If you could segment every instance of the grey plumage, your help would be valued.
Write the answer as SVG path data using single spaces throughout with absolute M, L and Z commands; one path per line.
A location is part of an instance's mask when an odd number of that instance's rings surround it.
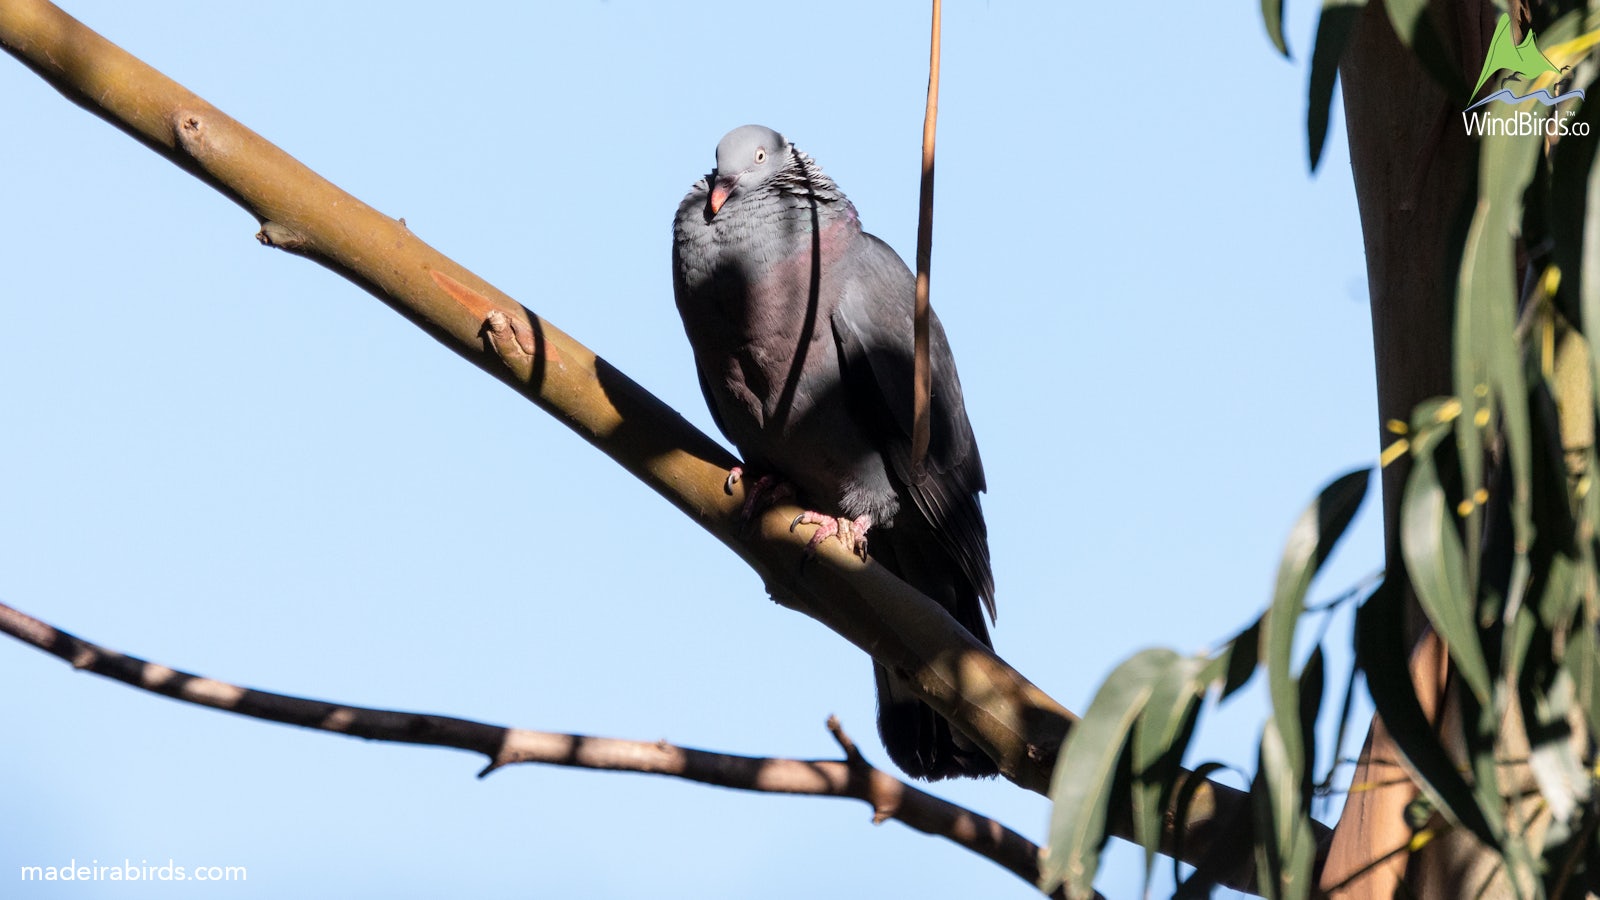
M 941 604 L 977 638 L 990 644 L 983 609 L 994 615 L 994 589 L 979 495 L 987 487 L 950 349 L 937 316 L 931 316 L 932 440 L 921 476 L 911 466 L 914 276 L 890 247 L 861 229 L 855 207 L 813 161 L 773 130 L 751 124 L 731 131 L 717 147 L 717 170 L 694 185 L 676 212 L 673 252 L 674 291 L 708 404 L 719 427 L 738 448 L 751 471 L 776 475 L 795 485 L 803 503 L 828 516 L 869 518 L 871 556 Z M 877 667 L 880 733 L 895 764 L 913 776 L 930 779 L 996 774 L 993 762 L 882 667 Z

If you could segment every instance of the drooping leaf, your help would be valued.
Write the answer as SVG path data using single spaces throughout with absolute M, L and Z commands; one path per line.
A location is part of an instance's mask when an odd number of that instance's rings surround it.
M 1147 892 L 1156 857 L 1161 849 L 1165 809 L 1170 800 L 1184 751 L 1189 743 L 1199 706 L 1209 681 L 1203 677 L 1209 661 L 1201 657 L 1176 658 L 1160 673 L 1142 714 L 1133 727 L 1131 748 L 1134 836 L 1145 849 L 1145 881 Z
M 1331 482 L 1297 521 L 1287 540 L 1263 637 L 1273 721 L 1276 723 L 1286 764 L 1296 771 L 1304 771 L 1305 756 L 1301 740 L 1300 697 L 1292 669 L 1294 635 L 1312 579 L 1348 526 L 1364 497 L 1369 479 L 1369 469 L 1351 471 Z
M 1313 650 L 1302 669 L 1298 682 L 1299 700 L 1299 719 L 1304 757 L 1301 767 L 1302 776 L 1301 791 L 1308 805 L 1314 786 L 1314 773 L 1316 766 L 1315 724 L 1319 716 L 1325 690 L 1325 660 L 1322 646 L 1318 644 Z
M 1283 14 L 1284 0 L 1262 0 L 1262 18 L 1270 40 L 1279 53 L 1286 57 L 1290 56 L 1283 30 Z
M 1310 857 L 1299 844 L 1309 839 L 1308 798 L 1309 783 L 1301 686 L 1292 669 L 1295 632 L 1312 579 L 1353 518 L 1367 489 L 1369 469 L 1348 472 L 1328 485 L 1292 528 L 1280 565 L 1272 605 L 1265 621 L 1262 653 L 1266 662 L 1272 715 L 1263 734 L 1255 800 L 1258 822 L 1268 824 L 1258 835 L 1258 865 L 1271 874 L 1275 888 L 1288 897 L 1304 897 L 1309 890 Z M 1308 662 L 1320 702 L 1321 676 L 1320 651 Z
M 1357 660 L 1366 676 L 1373 702 L 1407 764 L 1433 806 L 1450 821 L 1468 829 L 1490 848 L 1501 845 L 1497 831 L 1483 815 L 1471 789 L 1451 758 L 1440 745 L 1431 724 L 1420 705 L 1411 679 L 1405 627 L 1405 596 L 1398 580 L 1388 577 L 1357 611 Z
M 1564 309 L 1576 306 L 1579 312 L 1576 320 L 1582 333 L 1589 338 L 1592 384 L 1600 384 L 1600 304 L 1600 167 L 1595 166 L 1596 154 L 1600 147 L 1600 103 L 1585 102 L 1579 108 L 1566 136 L 1556 145 L 1551 178 L 1551 232 L 1555 240 L 1553 254 L 1560 273 L 1559 296 L 1576 299 L 1562 303 Z M 1600 407 L 1600 391 L 1592 391 L 1596 404 Z
M 1212 667 L 1207 670 L 1207 680 L 1216 680 L 1220 678 L 1223 682 L 1219 698 L 1224 701 L 1248 682 L 1254 673 L 1259 660 L 1261 633 L 1265 615 L 1237 634 L 1213 660 Z
M 1309 807 L 1311 784 L 1312 730 L 1320 705 L 1323 686 L 1323 657 L 1320 646 L 1311 653 L 1299 682 L 1299 719 L 1290 726 L 1297 731 L 1289 740 L 1280 728 L 1283 722 L 1275 717 L 1266 724 L 1260 744 L 1259 769 L 1251 790 L 1258 828 L 1255 846 L 1258 873 L 1266 873 L 1267 881 L 1258 885 L 1267 897 L 1301 900 L 1310 895 L 1313 863 L 1316 849 L 1310 828 Z M 1299 746 L 1302 759 L 1298 761 L 1291 757 L 1291 746 Z
M 1591 733 L 1600 734 L 1600 650 L 1594 628 L 1580 627 L 1572 632 L 1562 664 L 1571 676 L 1574 687 L 1575 701 L 1584 712 Z
M 1325 0 L 1318 23 L 1310 65 L 1307 118 L 1308 146 L 1311 171 L 1317 170 L 1326 141 L 1339 62 L 1365 4 L 1365 0 Z
M 1304 797 L 1301 791 L 1302 773 L 1289 757 L 1284 734 L 1278 729 L 1278 720 L 1268 722 L 1261 739 L 1258 772 L 1251 789 L 1251 798 L 1258 825 L 1255 846 L 1258 873 L 1264 873 L 1264 881 L 1257 883 L 1267 897 L 1282 900 L 1302 900 L 1309 895 L 1312 856 L 1308 848 L 1312 841 L 1308 819 L 1304 813 Z M 1298 733 L 1293 740 L 1300 741 Z
M 1400 526 L 1402 555 L 1420 603 L 1430 622 L 1445 642 L 1466 683 L 1482 704 L 1489 704 L 1493 687 L 1475 623 L 1474 597 L 1468 589 L 1462 546 L 1431 455 L 1416 456 L 1403 495 Z
M 1102 684 L 1084 717 L 1072 728 L 1059 753 L 1049 793 L 1053 804 L 1048 852 L 1042 867 L 1040 889 L 1047 893 L 1062 885 L 1070 898 L 1087 898 L 1093 895 L 1093 881 L 1106 837 L 1105 822 L 1117 766 L 1134 720 L 1142 712 L 1160 676 L 1178 657 L 1172 650 L 1157 648 L 1142 651 L 1119 665 Z
M 1477 705 L 1475 697 L 1465 693 L 1458 699 L 1468 766 L 1472 774 L 1472 785 L 1475 802 L 1488 822 L 1503 823 L 1507 821 L 1507 785 L 1502 776 L 1507 774 L 1496 753 L 1496 739 L 1501 720 L 1499 712 L 1491 707 Z M 1517 855 L 1523 840 L 1515 829 L 1498 828 L 1502 858 L 1509 866 Z M 1521 900 L 1521 890 L 1513 892 Z
M 1585 103 L 1579 107 L 1567 134 L 1554 147 L 1549 196 L 1549 225 L 1553 240 L 1552 257 L 1559 271 L 1558 304 L 1567 318 L 1591 338 L 1600 331 L 1600 228 L 1588 228 L 1587 210 L 1600 210 L 1600 173 L 1594 166 L 1596 150 L 1600 148 L 1600 103 Z M 1592 356 L 1596 346 L 1591 339 L 1590 350 Z
M 1532 543 L 1532 442 L 1527 390 L 1515 335 L 1517 302 L 1515 242 L 1522 229 L 1523 197 L 1535 170 L 1544 139 L 1542 131 L 1536 134 L 1489 134 L 1480 139 L 1479 201 L 1470 225 L 1458 273 L 1455 337 L 1455 389 L 1464 409 L 1457 428 L 1464 496 L 1474 498 L 1484 486 L 1482 430 L 1499 411 L 1511 461 L 1511 503 L 1515 558 L 1512 579 L 1505 601 L 1516 607 L 1522 600 L 1530 570 L 1526 554 Z M 1476 549 L 1481 531 L 1481 515 L 1468 518 L 1467 547 Z M 1476 594 L 1478 570 L 1475 551 L 1467 561 L 1468 587 Z M 1541 120 L 1549 112 L 1530 99 L 1525 111 Z
M 1540 631 L 1533 612 L 1525 607 L 1515 611 L 1512 622 L 1504 629 L 1504 637 L 1502 643 L 1502 676 L 1508 684 L 1515 684 L 1521 673 L 1535 636 Z M 1548 640 L 1548 632 L 1544 636 Z
M 1564 308 L 1578 307 L 1580 328 L 1587 340 L 1590 398 L 1600 410 L 1600 344 L 1600 166 L 1594 165 L 1600 145 L 1600 103 L 1583 103 L 1571 128 L 1557 145 L 1552 173 L 1551 208 L 1551 230 L 1555 240 L 1554 257 L 1560 267 L 1558 299 L 1565 298 Z M 1597 657 L 1592 625 L 1574 628 L 1564 663 L 1574 678 L 1578 704 L 1584 711 L 1592 733 L 1600 728 L 1600 705 L 1595 688 Z M 1591 534 L 1600 526 L 1600 489 L 1595 485 L 1597 459 L 1591 442 L 1583 457 L 1579 487 L 1579 524 Z M 1592 581 L 1596 574 L 1592 541 L 1579 543 L 1581 577 Z

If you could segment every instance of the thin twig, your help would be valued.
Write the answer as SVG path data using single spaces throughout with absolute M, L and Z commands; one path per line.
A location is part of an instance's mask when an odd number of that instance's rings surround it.
M 455 748 L 483 754 L 489 761 L 478 777 L 512 764 L 535 763 L 585 769 L 647 773 L 750 792 L 854 798 L 872 807 L 874 824 L 893 819 L 919 831 L 944 838 L 998 864 L 1031 885 L 1039 883 L 1039 848 L 1025 837 L 995 821 L 917 789 L 868 763 L 832 716 L 827 725 L 846 752 L 845 761 L 748 757 L 651 742 L 534 731 L 439 715 L 360 707 L 257 690 L 183 672 L 104 648 L 0 603 L 0 631 L 91 673 L 176 700 L 254 718 L 372 740 Z
M 941 36 L 941 1 L 932 0 L 929 76 L 922 143 L 919 213 L 917 235 L 914 331 L 914 409 L 912 460 L 913 477 L 920 479 L 931 439 L 931 367 L 929 341 L 931 254 L 934 188 L 934 167 Z
M 1307 604 L 1305 611 L 1308 614 L 1320 613 L 1332 610 L 1367 592 L 1381 583 L 1387 571 L 1381 568 L 1370 573 L 1345 590 L 1331 598 L 1318 603 Z

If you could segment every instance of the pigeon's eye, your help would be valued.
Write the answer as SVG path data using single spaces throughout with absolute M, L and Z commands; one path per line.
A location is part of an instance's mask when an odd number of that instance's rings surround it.
M 755 151 L 754 160 L 755 164 L 761 164 L 765 162 L 767 158 L 767 153 L 765 148 L 759 148 Z

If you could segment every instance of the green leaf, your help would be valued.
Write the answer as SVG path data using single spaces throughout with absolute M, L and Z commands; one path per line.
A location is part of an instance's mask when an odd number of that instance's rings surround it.
M 1283 31 L 1283 12 L 1284 0 L 1262 0 L 1262 16 L 1268 35 L 1274 46 L 1285 58 L 1290 57 Z
M 1460 698 L 1459 706 L 1468 764 L 1473 776 L 1472 785 L 1476 804 L 1488 822 L 1506 823 L 1508 814 L 1506 796 L 1510 788 L 1502 778 L 1502 766 L 1496 755 L 1496 740 L 1502 717 L 1495 708 L 1477 705 L 1474 698 L 1469 694 Z M 1522 842 L 1518 830 L 1501 828 L 1499 832 L 1501 840 L 1500 849 L 1503 860 L 1511 867 L 1517 855 L 1516 849 Z M 1523 892 L 1518 890 L 1513 893 L 1520 900 Z
M 1516 340 L 1516 311 L 1517 303 L 1515 241 L 1521 230 L 1524 194 L 1533 176 L 1544 140 L 1542 131 L 1529 135 L 1491 135 L 1480 139 L 1479 200 L 1470 225 L 1458 274 L 1455 334 L 1455 391 L 1463 406 L 1456 430 L 1462 473 L 1463 497 L 1472 498 L 1484 487 L 1482 430 L 1486 428 L 1498 402 L 1511 463 L 1511 503 L 1516 573 L 1505 599 L 1513 608 L 1521 603 L 1530 570 L 1526 554 L 1533 541 L 1532 506 L 1532 441 L 1527 389 Z M 1477 597 L 1478 579 L 1477 550 L 1483 517 L 1474 511 L 1467 524 L 1467 546 L 1474 551 L 1467 561 L 1468 589 Z M 1549 112 L 1530 99 L 1516 109 L 1543 118 Z M 1493 116 L 1507 114 L 1496 106 Z
M 1485 817 L 1471 789 L 1451 757 L 1441 748 L 1431 723 L 1419 703 L 1409 670 L 1410 649 L 1405 638 L 1405 597 L 1400 580 L 1388 577 L 1357 611 L 1357 661 L 1366 675 L 1372 700 L 1396 744 L 1429 800 L 1447 819 L 1468 829 L 1489 847 L 1500 847 L 1498 832 Z
M 1468 590 L 1462 546 L 1431 455 L 1416 456 L 1403 494 L 1400 531 L 1402 556 L 1423 610 L 1447 646 L 1467 684 L 1482 705 L 1489 705 L 1492 694 L 1491 680 L 1474 619 L 1474 597 Z
M 1571 619 L 1581 608 L 1583 597 L 1580 587 L 1579 563 L 1564 553 L 1557 553 L 1552 555 L 1544 576 L 1544 581 L 1537 605 L 1539 623 L 1552 632 L 1562 632 Z
M 1596 351 L 1594 336 L 1600 332 L 1600 228 L 1588 227 L 1587 210 L 1600 211 L 1600 171 L 1594 167 L 1596 150 L 1600 148 L 1600 103 L 1584 102 L 1579 108 L 1567 135 L 1563 136 L 1554 149 L 1549 196 L 1550 229 L 1553 240 L 1552 256 L 1561 273 L 1557 301 L 1570 322 L 1581 323 L 1581 331 L 1590 338 L 1591 359 Z M 1596 383 L 1600 385 L 1600 370 L 1596 370 Z M 1600 392 L 1596 392 L 1596 400 L 1600 403 Z
M 1072 728 L 1060 751 L 1050 791 L 1053 806 L 1048 851 L 1041 873 L 1040 890 L 1048 893 L 1065 884 L 1068 898 L 1087 898 L 1093 895 L 1093 881 L 1106 837 L 1105 822 L 1117 766 L 1132 723 L 1143 710 L 1161 674 L 1177 660 L 1177 654 L 1166 648 L 1143 650 L 1117 667 L 1101 686 L 1084 717 Z
M 1563 137 L 1556 149 L 1551 195 L 1553 211 L 1551 229 L 1556 240 L 1554 253 L 1561 272 L 1560 294 L 1570 296 L 1576 293 L 1582 331 L 1589 339 L 1593 384 L 1600 385 L 1600 315 L 1600 167 L 1594 164 L 1600 145 L 1600 103 L 1585 102 L 1578 111 L 1572 130 L 1576 132 L 1581 125 L 1586 134 Z M 1600 389 L 1592 394 L 1600 408 Z
M 1310 68 L 1307 117 L 1308 145 L 1311 171 L 1316 171 L 1326 141 L 1334 88 L 1337 80 L 1338 66 L 1355 25 L 1364 8 L 1366 0 L 1326 0 L 1322 8 L 1315 37 Z
M 1585 713 L 1591 733 L 1600 734 L 1600 649 L 1594 629 L 1587 627 L 1579 627 L 1572 632 L 1562 664 L 1571 677 L 1574 687 L 1574 700 Z
M 1310 895 L 1313 845 L 1301 787 L 1303 773 L 1290 758 L 1285 734 L 1279 730 L 1277 719 L 1268 723 L 1261 739 L 1258 774 L 1252 785 L 1251 796 L 1258 824 L 1256 845 L 1257 873 L 1267 873 L 1266 882 L 1257 884 L 1267 897 L 1285 900 L 1302 900 Z M 1298 732 L 1293 741 L 1299 742 Z
M 1534 637 L 1539 629 L 1533 613 L 1525 606 L 1515 611 L 1511 623 L 1503 629 L 1502 650 L 1502 677 L 1507 684 L 1514 684 L 1519 680 Z
M 1281 736 L 1286 764 L 1299 772 L 1305 769 L 1304 753 L 1300 736 L 1300 697 L 1292 669 L 1294 635 L 1312 579 L 1352 520 L 1366 492 L 1370 471 L 1362 469 L 1344 474 L 1327 486 L 1293 526 L 1280 564 L 1272 605 L 1266 618 L 1264 646 L 1273 719 Z
M 1183 754 L 1189 742 L 1199 705 L 1209 680 L 1204 677 L 1210 661 L 1201 657 L 1174 658 L 1159 675 L 1142 714 L 1134 724 L 1131 747 L 1134 836 L 1145 849 L 1145 884 L 1148 891 L 1156 857 L 1161 848 L 1165 808 L 1171 797 Z
M 1222 677 L 1223 683 L 1219 699 L 1225 700 L 1247 683 L 1253 675 L 1259 660 L 1260 636 L 1265 617 L 1264 615 L 1235 636 L 1213 660 L 1206 674 L 1207 681 L 1214 681 Z
M 1328 485 L 1292 528 L 1280 564 L 1272 605 L 1266 617 L 1262 650 L 1266 665 L 1273 712 L 1261 739 L 1261 765 L 1254 790 L 1258 822 L 1268 825 L 1257 834 L 1266 838 L 1257 845 L 1259 871 L 1271 873 L 1272 885 L 1283 897 L 1306 897 L 1310 887 L 1310 854 L 1303 845 L 1310 840 L 1306 790 L 1311 782 L 1305 740 L 1305 698 L 1292 669 L 1295 633 L 1311 581 L 1352 520 L 1367 490 L 1370 472 L 1362 468 L 1343 475 Z M 1320 704 L 1321 661 L 1319 648 L 1306 667 Z
M 1325 690 L 1325 664 L 1323 648 L 1319 643 L 1313 650 L 1302 669 L 1298 684 L 1299 702 L 1299 724 L 1306 758 L 1301 766 L 1302 780 L 1301 788 L 1308 802 L 1314 786 L 1315 753 L 1315 724 L 1320 712 Z

